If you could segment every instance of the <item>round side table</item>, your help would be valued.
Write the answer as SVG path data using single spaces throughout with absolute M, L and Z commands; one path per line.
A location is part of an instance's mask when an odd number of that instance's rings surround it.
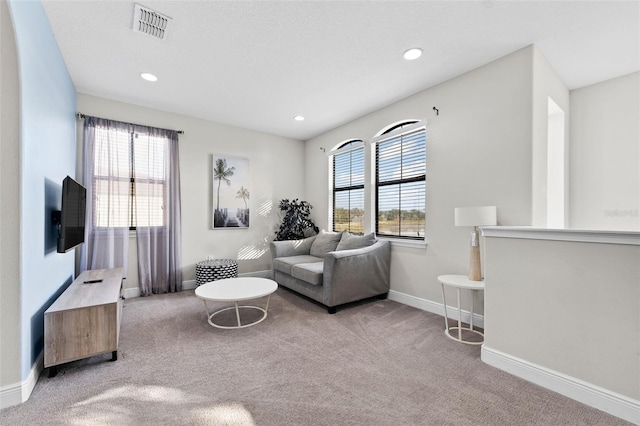
M 232 259 L 215 259 L 211 260 L 207 260 L 196 263 L 196 287 L 209 282 L 229 278 L 233 278 L 237 277 L 238 268 L 237 261 Z
M 474 299 L 472 296 L 472 306 L 470 314 L 470 327 L 462 327 L 461 319 L 462 315 L 460 296 L 460 289 L 466 289 L 471 290 L 473 294 L 478 291 L 484 291 L 485 286 L 483 281 L 475 281 L 469 280 L 467 276 L 463 275 L 442 275 L 437 278 L 442 286 L 442 292 L 445 315 L 445 334 L 452 339 L 462 343 L 474 345 L 481 345 L 484 341 L 484 334 L 478 330 L 475 330 L 473 325 L 474 305 Z M 457 294 L 458 316 L 458 327 L 449 327 L 444 285 L 456 288 Z M 471 341 L 462 339 L 462 332 L 463 330 L 472 332 L 479 335 L 483 338 L 481 341 Z M 451 334 L 449 330 L 458 330 L 457 337 Z

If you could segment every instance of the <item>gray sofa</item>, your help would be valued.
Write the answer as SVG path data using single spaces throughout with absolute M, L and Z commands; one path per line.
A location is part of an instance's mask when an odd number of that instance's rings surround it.
M 325 305 L 331 315 L 335 312 L 338 305 L 376 296 L 386 298 L 390 285 L 390 242 L 376 239 L 372 234 L 365 236 L 355 236 L 346 232 L 337 233 L 321 231 L 318 235 L 301 240 L 283 241 L 273 241 L 270 246 L 273 263 L 273 279 L 280 285 L 286 287 Z

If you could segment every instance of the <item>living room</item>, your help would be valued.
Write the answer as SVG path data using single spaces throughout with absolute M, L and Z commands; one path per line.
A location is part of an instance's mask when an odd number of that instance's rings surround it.
M 395 102 L 306 139 L 276 135 L 242 126 L 225 124 L 164 110 L 165 106 L 140 106 L 85 93 L 72 82 L 41 3 L 2 2 L 2 147 L 1 166 L 2 202 L 2 257 L 0 383 L 4 400 L 26 400 L 39 376 L 43 339 L 42 318 L 44 311 L 77 274 L 75 255 L 46 252 L 42 236 L 47 233 L 47 207 L 60 201 L 47 199 L 46 181 L 58 183 L 67 175 L 81 177 L 82 122 L 76 119 L 76 113 L 185 131 L 179 136 L 183 219 L 183 288 L 195 287 L 195 263 L 209 257 L 238 259 L 240 274 L 265 276 L 272 267 L 268 246 L 277 222 L 277 202 L 284 198 L 304 198 L 313 204 L 312 218 L 320 228 L 330 229 L 328 153 L 347 139 L 369 140 L 387 126 L 407 118 L 427 120 L 427 185 L 428 237 L 423 245 L 399 244 L 393 245 L 390 299 L 433 312 L 443 305 L 437 276 L 449 273 L 465 273 L 468 261 L 468 228 L 453 226 L 454 207 L 477 205 L 497 205 L 499 226 L 545 226 L 546 193 L 540 190 L 536 175 L 545 169 L 547 123 L 549 96 L 566 112 L 568 118 L 567 222 L 571 228 L 639 232 L 638 197 L 638 93 L 640 74 L 637 69 L 569 91 L 537 45 L 529 44 Z M 251 159 L 252 223 L 249 230 L 211 230 L 211 207 L 213 202 L 211 157 L 215 154 L 227 154 Z M 131 250 L 124 294 L 129 298 L 138 296 L 135 250 Z M 626 395 L 637 414 L 639 393 Z M 604 211 L 617 209 L 628 214 L 605 216 Z M 625 348 L 637 354 L 638 339 Z M 626 297 L 638 299 L 637 285 Z M 637 335 L 637 324 L 627 332 Z M 602 196 L 585 196 L 595 190 Z M 467 311 L 471 300 L 463 299 Z

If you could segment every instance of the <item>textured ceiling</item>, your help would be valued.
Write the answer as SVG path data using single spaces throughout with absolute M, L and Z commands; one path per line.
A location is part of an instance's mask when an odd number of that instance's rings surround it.
M 134 1 L 66 1 L 44 0 L 44 6 L 74 84 L 79 92 L 303 140 L 307 139 L 531 44 L 536 44 L 570 90 L 640 70 L 640 1 L 359 1 L 355 2 L 303 1 L 141 1 L 142 5 L 173 18 L 168 38 L 163 41 L 132 31 Z M 402 51 L 415 46 L 423 47 L 424 56 L 413 62 L 402 60 Z M 160 77 L 156 83 L 144 82 L 138 75 L 148 71 Z M 303 122 L 293 121 L 295 114 L 307 117 Z

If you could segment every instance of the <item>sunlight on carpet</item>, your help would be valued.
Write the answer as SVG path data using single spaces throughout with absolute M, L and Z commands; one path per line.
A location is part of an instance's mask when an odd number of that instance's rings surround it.
M 199 408 L 192 410 L 192 423 L 217 424 L 251 425 L 256 425 L 256 422 L 250 412 L 240 403 L 226 403 L 224 404 L 219 404 L 206 408 Z
M 189 400 L 186 393 L 180 390 L 176 389 L 158 386 L 134 386 L 130 385 L 120 387 L 106 391 L 98 395 L 84 400 L 73 405 L 80 406 L 101 403 L 116 399 L 120 399 L 124 398 L 132 400 L 151 402 L 159 402 L 176 404 L 180 404 Z

